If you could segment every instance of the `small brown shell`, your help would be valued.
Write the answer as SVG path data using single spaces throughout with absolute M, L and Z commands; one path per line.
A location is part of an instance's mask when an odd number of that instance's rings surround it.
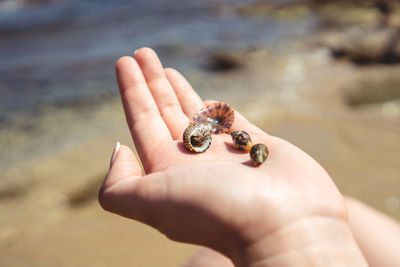
M 248 133 L 244 131 L 233 131 L 230 133 L 232 138 L 233 144 L 236 149 L 241 150 L 250 151 L 250 150 L 253 145 L 252 141 Z
M 234 111 L 232 107 L 225 103 L 221 102 L 216 102 L 199 111 L 198 113 L 194 115 L 193 120 L 196 123 L 203 123 L 208 124 L 211 128 L 212 133 L 217 134 L 224 132 L 229 132 L 234 120 Z
M 267 147 L 263 144 L 256 144 L 251 148 L 250 153 L 250 157 L 255 167 L 261 164 L 267 159 L 269 152 Z
M 208 149 L 211 144 L 212 137 L 211 136 L 211 131 L 208 125 L 198 123 L 194 123 L 194 124 L 188 126 L 185 130 L 183 134 L 183 142 L 185 146 L 189 151 L 198 153 L 203 152 Z

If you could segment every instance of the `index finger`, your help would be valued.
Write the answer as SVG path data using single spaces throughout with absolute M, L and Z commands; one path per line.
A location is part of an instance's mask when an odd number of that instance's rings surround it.
M 143 76 L 142 72 L 135 59 L 131 57 L 122 57 L 116 64 L 116 74 L 123 105 L 127 122 L 133 138 L 135 145 L 146 171 L 150 170 L 153 164 L 151 155 L 154 148 L 159 145 L 166 142 L 171 142 L 172 138 L 168 129 L 165 123 L 161 117 L 156 104 Z

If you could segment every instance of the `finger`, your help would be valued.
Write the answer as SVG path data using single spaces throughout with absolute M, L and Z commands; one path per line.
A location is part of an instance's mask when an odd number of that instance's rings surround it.
M 202 247 L 204 248 L 201 248 L 197 251 L 186 261 L 182 267 L 234 267 L 234 266 L 231 260 L 222 254 L 221 254 L 214 250 L 208 248 Z
M 128 125 L 131 131 L 134 142 L 143 164 L 147 171 L 152 163 L 151 152 L 156 146 L 162 143 L 171 141 L 171 136 L 167 127 L 159 114 L 156 104 L 150 92 L 147 87 L 144 77 L 135 59 L 128 57 L 122 57 L 116 64 L 116 73 L 121 96 L 124 109 Z
M 145 222 L 147 217 L 144 213 L 149 210 L 150 199 L 154 199 L 158 197 L 164 196 L 162 188 L 164 184 L 162 179 L 160 181 L 160 173 L 151 174 L 142 179 L 142 170 L 136 157 L 129 147 L 121 145 L 119 151 L 115 154 L 116 156 L 99 192 L 99 203 L 105 210 Z M 145 179 L 145 183 L 140 182 Z
M 183 112 L 177 96 L 165 74 L 163 67 L 156 53 L 151 48 L 142 48 L 135 53 L 135 58 L 141 68 L 150 90 L 157 104 L 159 112 L 169 129 L 172 137 L 175 140 L 180 139 L 184 130 L 190 122 Z
M 115 150 L 114 150 L 111 164 L 110 169 L 103 183 L 103 188 L 108 188 L 122 180 L 127 178 L 134 177 L 140 177 L 142 174 L 142 169 L 135 155 L 132 150 L 128 147 L 124 145 L 119 146 L 117 145 Z
M 191 120 L 194 114 L 205 106 L 202 100 L 189 83 L 178 71 L 172 68 L 166 68 L 165 71 L 166 75 L 176 94 L 178 98 L 183 111 L 187 116 Z
M 122 216 L 134 219 L 148 224 L 154 226 L 154 217 L 157 217 L 163 209 L 162 203 L 165 199 L 166 193 L 165 186 L 166 188 L 165 177 L 162 172 L 157 172 L 148 175 L 144 178 L 132 175 L 115 183 L 111 186 L 102 188 L 99 194 L 99 201 L 104 210 L 118 214 Z

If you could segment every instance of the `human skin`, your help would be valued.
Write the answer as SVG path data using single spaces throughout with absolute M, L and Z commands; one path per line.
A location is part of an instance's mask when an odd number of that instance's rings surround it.
M 351 198 L 346 198 L 346 204 L 348 211 L 349 224 L 357 242 L 365 257 L 368 263 L 372 267 L 383 267 L 400 266 L 400 226 L 398 222 L 382 213 L 364 204 L 358 200 Z
M 248 154 L 236 151 L 231 144 L 231 136 L 224 134 L 213 136 L 212 146 L 205 153 L 195 154 L 186 151 L 181 141 L 183 131 L 189 125 L 191 116 L 205 105 L 186 80 L 174 69 L 164 69 L 155 52 L 147 47 L 135 52 L 134 57 L 123 57 L 116 63 L 116 73 L 126 119 L 145 172 L 143 177 L 141 167 L 133 152 L 126 146 L 121 146 L 99 193 L 99 202 L 105 210 L 145 223 L 157 229 L 173 240 L 209 247 L 225 255 L 237 266 L 284 266 L 288 265 L 305 266 L 367 266 L 365 261 L 353 237 L 347 222 L 347 212 L 343 198 L 329 176 L 321 166 L 303 151 L 288 142 L 265 133 L 236 112 L 232 130 L 244 130 L 249 133 L 255 143 L 264 143 L 269 147 L 270 155 L 266 162 L 257 168 L 249 163 Z
M 382 213 L 353 198 L 345 197 L 345 202 L 347 207 L 349 220 L 348 220 L 350 228 L 358 244 L 370 267 L 389 267 L 400 266 L 400 254 L 398 253 L 400 246 L 400 227 L 399 223 Z M 234 265 L 230 259 L 215 251 L 207 248 L 200 248 L 197 252 L 192 255 L 181 267 L 233 267 Z

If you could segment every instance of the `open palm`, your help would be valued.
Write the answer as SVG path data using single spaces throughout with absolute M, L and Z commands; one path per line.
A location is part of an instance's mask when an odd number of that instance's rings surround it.
M 142 169 L 132 151 L 126 145 L 121 147 L 100 192 L 99 199 L 103 207 L 107 210 L 148 224 L 175 240 L 209 246 L 229 256 L 233 255 L 239 250 L 299 221 L 306 220 L 332 219 L 345 220 L 345 210 L 342 197 L 328 175 L 321 166 L 305 153 L 293 145 L 281 139 L 269 135 L 250 123 L 236 111 L 232 130 L 244 130 L 249 133 L 255 143 L 264 143 L 269 147 L 270 155 L 266 162 L 258 167 L 253 167 L 249 162 L 249 154 L 234 150 L 230 136 L 226 134 L 214 135 L 211 146 L 206 152 L 198 154 L 188 152 L 182 143 L 182 133 L 189 124 L 193 114 L 205 105 L 189 84 L 176 70 L 163 68 L 156 54 L 150 48 L 143 48 L 136 52 L 134 57 L 124 57 L 119 60 L 116 67 L 118 82 L 128 125 L 146 174 L 142 177 Z

